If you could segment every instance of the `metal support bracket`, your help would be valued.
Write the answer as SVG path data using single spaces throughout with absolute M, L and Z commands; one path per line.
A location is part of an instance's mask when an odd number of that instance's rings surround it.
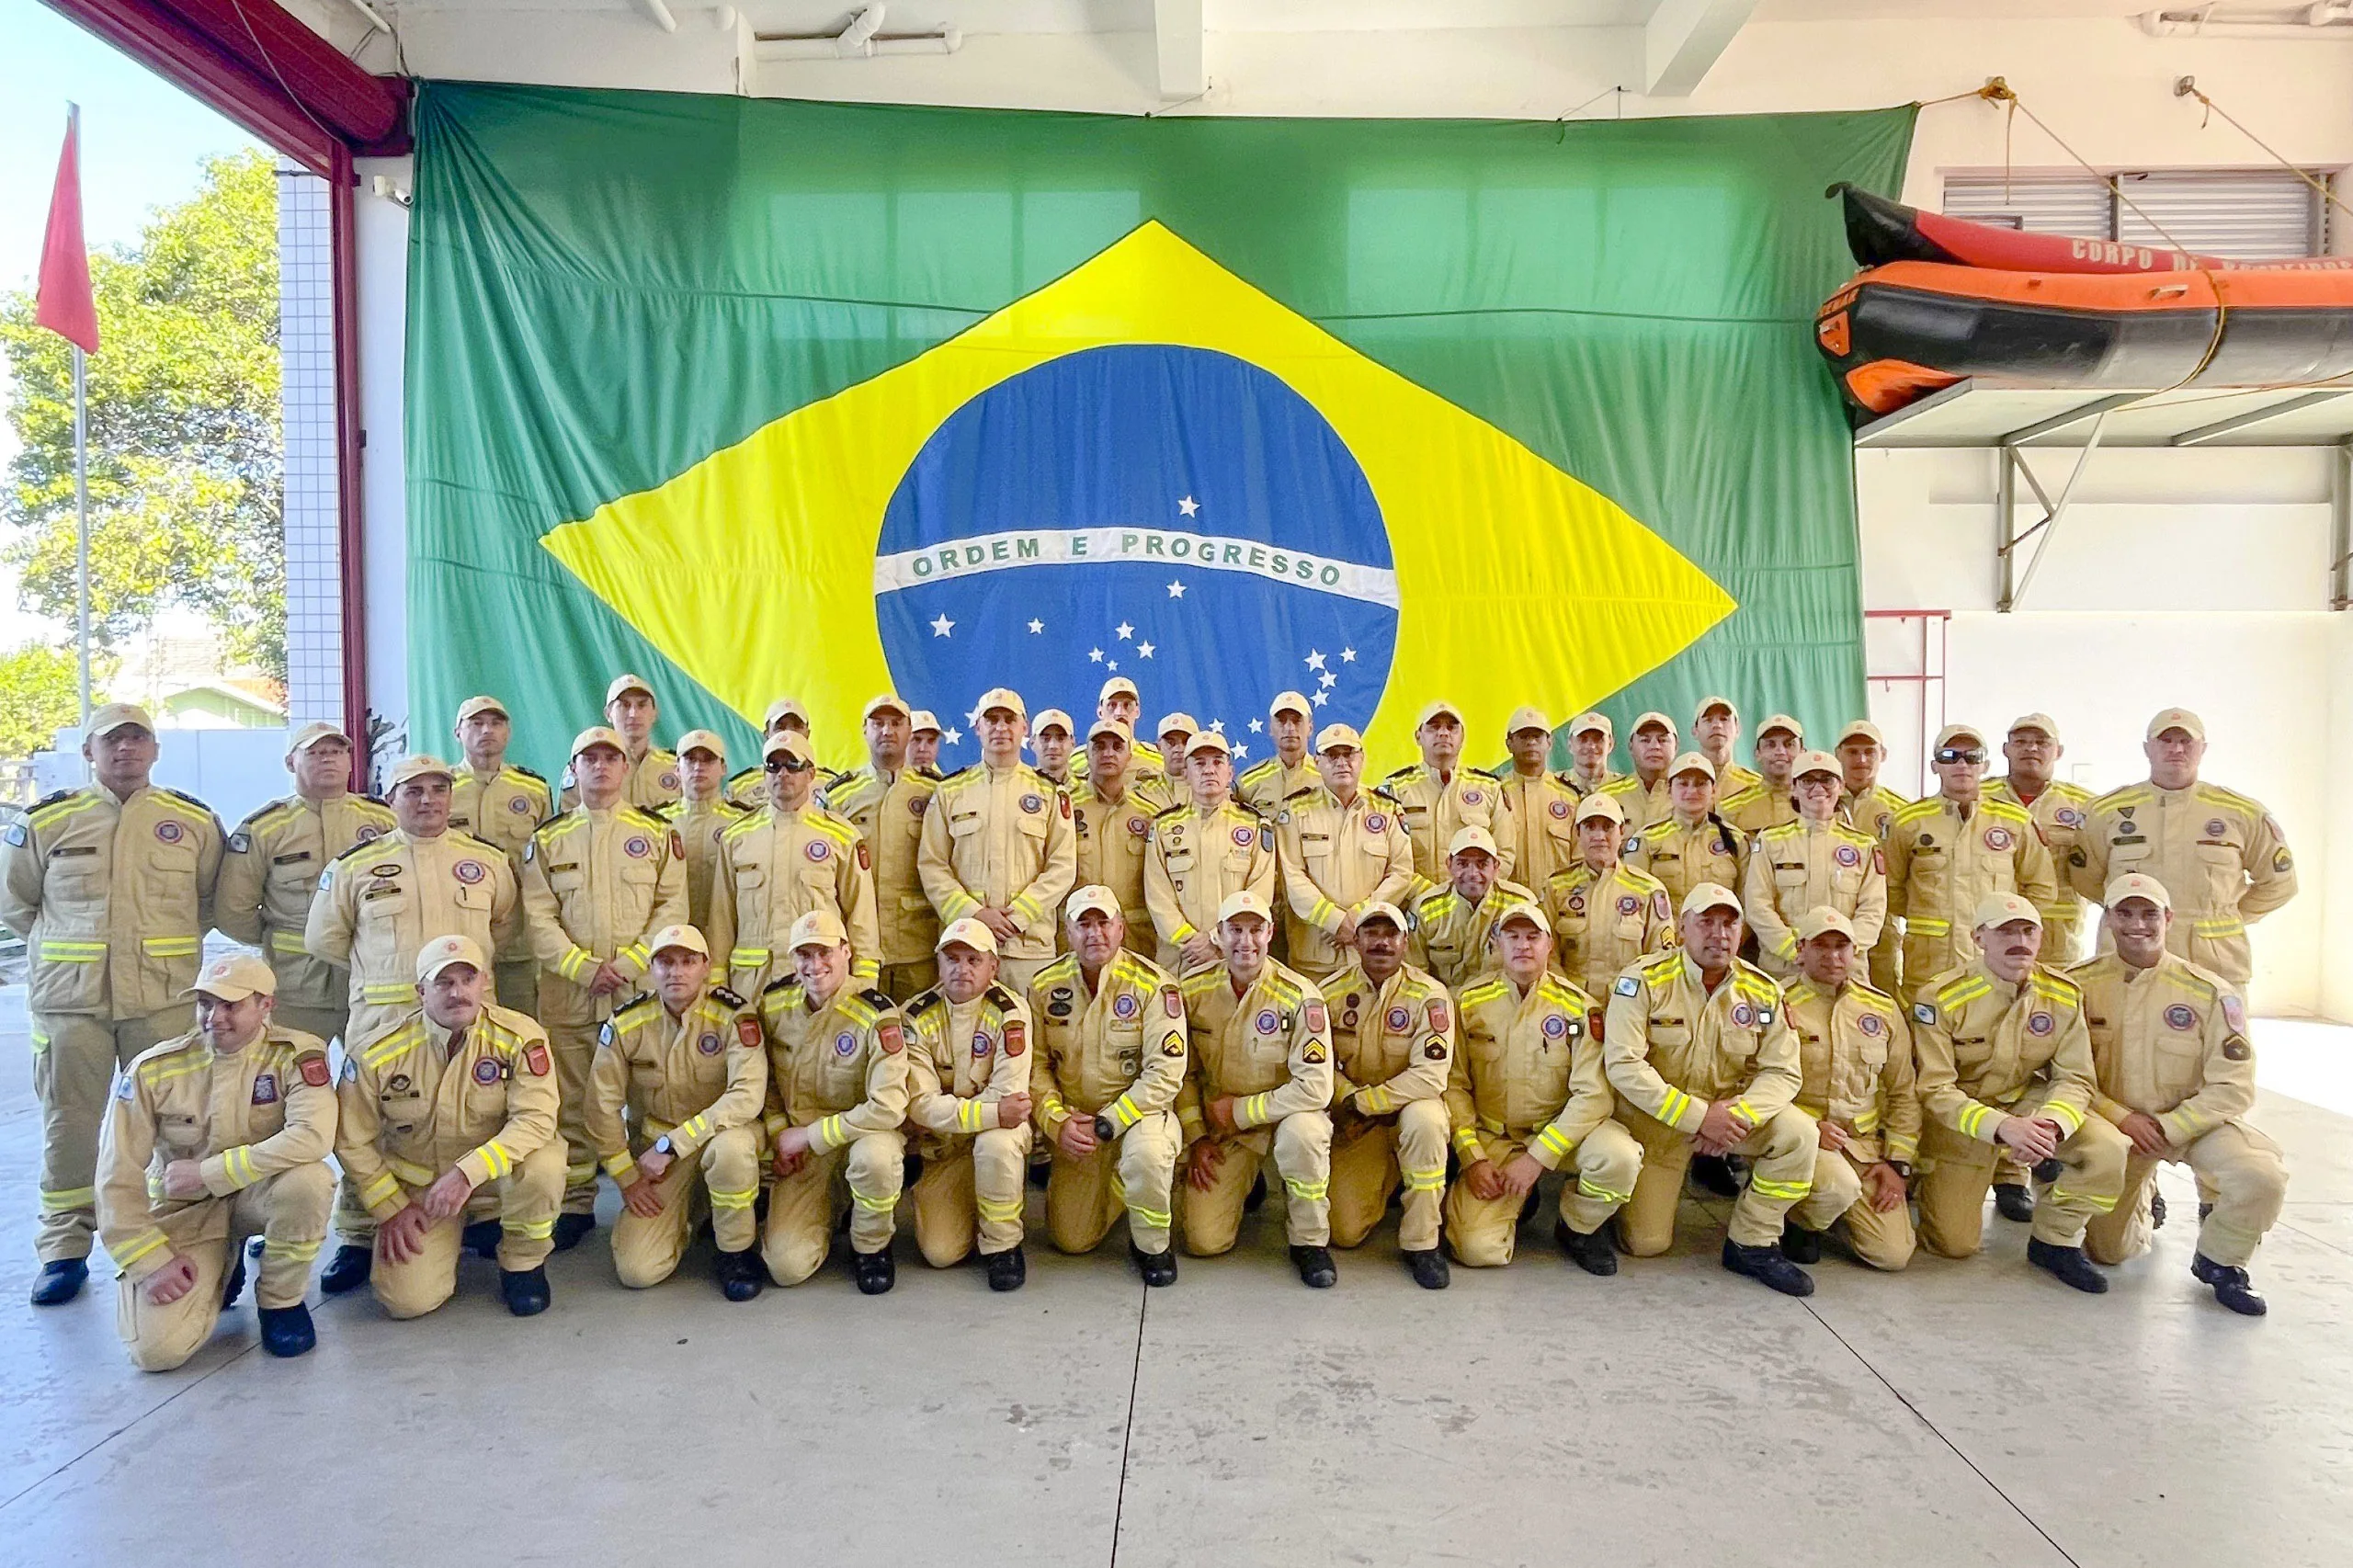
M 2353 437 L 2336 445 L 2332 453 L 2332 520 L 2329 580 L 2329 608 L 2335 612 L 2353 608 Z
M 2094 452 L 2099 447 L 2109 409 L 2136 400 L 2132 394 L 2108 398 L 2006 436 L 2000 442 L 2001 465 L 1997 484 L 1996 612 L 2013 612 L 2031 583 Z M 2037 437 L 2077 424 L 2088 416 L 2092 427 L 2071 472 L 2054 501 L 2025 460 L 2022 445 Z M 2021 531 L 2016 528 L 2017 478 L 2022 474 L 2045 512 L 2043 517 Z M 2040 535 L 2022 574 L 2018 567 L 2018 547 Z

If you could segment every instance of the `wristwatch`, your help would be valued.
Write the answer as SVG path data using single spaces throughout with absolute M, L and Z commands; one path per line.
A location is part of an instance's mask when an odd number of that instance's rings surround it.
M 1094 1129 L 1098 1140 L 1107 1141 L 1116 1138 L 1118 1134 L 1117 1125 L 1108 1114 L 1098 1113 L 1094 1119 Z
M 651 1152 L 666 1155 L 672 1154 L 674 1151 L 670 1137 L 666 1133 L 655 1140 Z
M 1890 1159 L 1883 1162 L 1897 1173 L 1900 1177 L 1907 1182 L 1911 1180 L 1913 1174 L 1913 1167 L 1909 1162 Z

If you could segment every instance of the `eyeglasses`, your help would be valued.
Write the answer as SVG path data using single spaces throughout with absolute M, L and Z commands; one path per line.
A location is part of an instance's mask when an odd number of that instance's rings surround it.
M 763 766 L 765 772 L 771 774 L 789 771 L 793 772 L 802 772 L 811 770 L 814 764 L 808 762 L 796 763 L 786 757 L 780 756 L 765 759 Z
M 1965 747 L 1949 746 L 1937 749 L 1933 755 L 1934 761 L 1939 765 L 1977 764 L 1984 762 L 1987 756 L 1986 751 L 1981 747 Z

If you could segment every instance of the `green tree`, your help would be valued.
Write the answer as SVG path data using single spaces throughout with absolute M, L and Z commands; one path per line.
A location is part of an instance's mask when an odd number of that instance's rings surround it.
M 221 629 L 232 655 L 284 678 L 284 568 L 276 173 L 268 155 L 257 151 L 207 162 L 201 187 L 188 201 L 155 211 L 135 248 L 90 259 L 102 346 L 87 365 L 93 636 L 102 647 L 115 647 L 171 604 L 196 608 Z M 71 347 L 32 323 L 34 295 L 0 293 L 0 337 L 14 380 L 7 415 L 22 444 L 0 494 L 0 519 L 14 527 L 5 557 L 21 567 L 24 608 L 72 622 L 77 603 Z
M 78 669 L 73 652 L 29 643 L 0 658 L 0 758 L 24 758 L 52 744 L 58 730 L 79 720 Z

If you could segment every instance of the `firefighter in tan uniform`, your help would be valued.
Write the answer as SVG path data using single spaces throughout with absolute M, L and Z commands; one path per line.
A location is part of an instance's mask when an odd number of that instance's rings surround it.
M 798 734 L 812 760 L 814 790 L 820 796 L 830 790 L 842 777 L 815 760 L 814 741 L 807 710 L 796 698 L 781 697 L 771 701 L 765 713 L 759 739 L 764 761 L 767 743 L 787 731 Z M 757 764 L 739 770 L 728 779 L 723 792 L 730 801 L 755 811 L 768 800 L 764 767 Z M 940 736 L 938 723 L 928 712 L 921 714 L 925 728 L 915 728 L 915 714 L 909 711 L 908 764 L 926 767 L 934 765 Z
M 908 715 L 909 732 L 907 759 L 909 767 L 936 769 L 943 736 L 941 726 L 934 714 L 928 710 L 915 710 Z
M 460 704 L 454 732 L 460 749 L 460 765 L 453 769 L 448 825 L 501 849 L 519 887 L 524 854 L 536 829 L 555 813 L 555 791 L 540 775 L 506 760 L 512 732 L 511 718 L 502 701 L 487 695 L 477 695 Z M 502 952 L 494 961 L 497 1005 L 528 1015 L 537 1009 L 538 967 L 527 951 Z
M 119 1268 L 118 1326 L 134 1365 L 146 1371 L 176 1369 L 203 1346 L 243 1284 L 244 1238 L 263 1238 L 256 1293 L 262 1346 L 274 1357 L 300 1356 L 313 1347 L 316 1337 L 304 1299 L 313 1261 L 326 1232 L 335 1180 L 325 1161 L 334 1141 L 337 1109 L 324 1040 L 276 1024 L 271 967 L 254 955 L 239 953 L 210 962 L 194 984 L 199 1027 L 144 1052 L 119 1075 L 101 1137 L 97 1190 L 98 1238 Z
M 908 1085 L 907 1123 L 922 1164 L 912 1194 L 916 1243 L 927 1265 L 939 1269 L 960 1264 L 979 1247 L 992 1291 L 1017 1290 L 1026 1280 L 1023 1213 L 1031 1130 L 1032 1023 L 1027 1001 L 998 983 L 995 935 L 978 921 L 966 917 L 943 929 L 938 947 L 939 984 L 920 994 L 904 1010 Z
M 1582 800 L 1576 812 L 1580 860 L 1552 876 L 1542 902 L 1552 932 L 1551 962 L 1587 995 L 1604 996 L 1619 974 L 1641 958 L 1670 948 L 1676 937 L 1672 901 L 1662 882 L 1624 864 L 1620 854 L 1625 829 L 1619 797 L 1597 791 Z
M 1587 711 L 1570 721 L 1568 737 L 1573 767 L 1557 776 L 1581 801 L 1618 781 L 1619 777 L 1608 767 L 1615 744 L 1614 729 L 1609 720 L 1600 712 Z
M 926 816 L 917 856 L 924 889 L 943 922 L 972 917 L 990 928 L 999 943 L 1000 980 L 1017 995 L 1056 953 L 1060 904 L 1076 881 L 1076 845 L 1068 794 L 1018 758 L 1027 714 L 1021 697 L 1006 688 L 994 688 L 978 702 L 983 761 L 944 780 Z
M 2108 1279 L 2086 1257 L 2081 1244 L 2088 1221 L 2117 1208 L 2131 1144 L 2112 1124 L 2089 1111 L 2097 1085 L 2081 990 L 2074 981 L 2038 965 L 2041 922 L 2036 904 L 2014 892 L 1984 897 L 1974 912 L 1972 928 L 1982 950 L 1976 961 L 1930 981 L 1914 1006 L 1917 1091 L 1926 1121 L 1920 1150 L 1925 1172 L 1917 1187 L 1921 1245 L 1942 1257 L 1970 1257 L 1981 1245 L 1984 1201 L 2000 1151 L 2008 1150 L 2049 1183 L 2034 1202 L 2029 1260 L 2080 1291 L 2104 1292 Z
M 1904 919 L 1903 973 L 1915 996 L 1924 995 L 1926 984 L 1974 961 L 1978 953 L 1965 923 L 1975 907 L 1991 894 L 2017 892 L 2041 909 L 2054 901 L 2057 884 L 2052 858 L 2029 815 L 2017 805 L 1983 796 L 1980 787 L 1987 752 L 1975 729 L 1956 723 L 1939 732 L 1931 757 L 1941 790 L 1895 812 L 1884 841 L 1888 912 Z
M 1884 738 L 1878 727 L 1867 719 L 1848 722 L 1840 732 L 1833 750 L 1840 764 L 1842 786 L 1839 808 L 1850 824 L 1883 845 L 1894 813 L 1911 801 L 1878 781 L 1886 753 Z M 1870 983 L 1890 995 L 1901 996 L 1902 923 L 1891 913 L 1869 952 Z
M 1542 890 L 1552 874 L 1578 858 L 1573 814 L 1579 801 L 1574 791 L 1548 769 L 1552 736 L 1547 717 L 1539 710 L 1524 706 L 1509 716 L 1506 735 L 1513 763 L 1495 781 L 1502 808 L 1493 829 L 1510 878 L 1528 889 Z
M 2104 794 L 2088 806 L 2076 850 L 2069 856 L 2069 874 L 2077 891 L 2095 900 L 2113 878 L 2135 872 L 2156 878 L 2175 900 L 2168 949 L 2219 975 L 2244 996 L 2253 973 L 2247 926 L 2289 902 L 2298 890 L 2294 864 L 2279 824 L 2258 801 L 2198 778 L 2207 744 L 2203 722 L 2184 709 L 2167 709 L 2150 721 L 2144 749 L 2152 768 L 2149 780 Z
M 1795 821 L 1801 814 L 1792 796 L 1794 768 L 1801 756 L 1824 755 L 1804 752 L 1802 728 L 1797 720 L 1784 714 L 1773 714 L 1759 726 L 1754 748 L 1758 775 L 1757 781 L 1722 797 L 1718 813 L 1745 837 L 1752 838 L 1770 827 Z
M 1670 1246 L 1686 1169 L 1694 1153 L 1751 1157 L 1752 1178 L 1734 1202 L 1722 1265 L 1789 1295 L 1809 1295 L 1813 1280 L 1779 1249 L 1785 1215 L 1810 1194 L 1817 1140 L 1813 1120 L 1792 1103 L 1801 1085 L 1798 1050 L 1774 982 L 1735 956 L 1743 932 L 1738 903 L 1728 888 L 1702 881 L 1687 896 L 1680 914 L 1680 949 L 1631 968 L 1613 984 L 1606 1019 L 1604 1068 L 1617 1096 L 1618 1117 L 1643 1148 L 1641 1176 L 1620 1221 L 1626 1250 L 1636 1256 L 1656 1256 Z
M 2118 1205 L 2091 1221 L 2084 1244 L 2095 1262 L 2118 1265 L 2149 1248 L 2152 1226 L 2146 1198 L 2161 1163 L 2186 1163 L 2213 1192 L 2212 1206 L 2200 1225 L 2191 1271 L 2228 1309 L 2245 1315 L 2263 1316 L 2268 1305 L 2252 1289 L 2245 1266 L 2281 1210 L 2288 1179 L 2282 1152 L 2246 1119 L 2255 1098 L 2256 1071 L 2243 1003 L 2222 977 L 2167 950 L 2170 902 L 2165 888 L 2145 875 L 2129 873 L 2104 889 L 2105 926 L 2114 949 L 2070 972 L 2083 992 L 2097 1083 L 2091 1105 L 2131 1143 Z
M 1277 754 L 1243 772 L 1233 789 L 1237 799 L 1253 811 L 1271 820 L 1289 798 L 1321 783 L 1309 744 L 1313 731 L 1313 705 L 1307 698 L 1295 690 L 1279 693 L 1270 705 L 1267 732 Z
M 1727 697 L 1704 697 L 1695 712 L 1693 722 L 1693 744 L 1699 754 L 1709 759 L 1720 800 L 1728 799 L 1760 780 L 1760 774 L 1735 762 L 1735 744 L 1743 730 L 1738 710 Z
M 1878 838 L 1843 821 L 1837 811 L 1842 784 L 1838 761 L 1824 752 L 1806 753 L 1796 765 L 1793 790 L 1800 812 L 1798 819 L 1759 831 L 1751 850 L 1744 892 L 1745 917 L 1757 940 L 1759 967 L 1784 982 L 1798 970 L 1799 923 L 1816 907 L 1831 907 L 1852 924 L 1847 937 L 1868 950 L 1877 942 L 1887 915 L 1886 868 Z
M 1600 1012 L 1593 998 L 1552 969 L 1551 937 L 1541 910 L 1524 902 L 1508 908 L 1495 928 L 1500 968 L 1460 991 L 1461 1040 L 1450 1074 L 1447 1101 L 1461 1172 L 1446 1199 L 1446 1232 L 1456 1258 L 1469 1267 L 1503 1267 L 1515 1256 L 1518 1217 L 1546 1171 L 1564 1171 L 1553 1235 L 1570 1259 L 1590 1274 L 1606 1278 L 1618 1272 L 1614 1247 L 1605 1228 L 1636 1189 L 1643 1154 L 1630 1132 L 1612 1117 L 1613 1100 L 1596 1029 Z
M 1329 1017 L 1316 985 L 1267 956 L 1274 932 L 1271 914 L 1262 895 L 1247 890 L 1230 894 L 1220 912 L 1216 934 L 1223 962 L 1180 981 L 1188 1023 L 1188 1071 L 1176 1105 L 1188 1148 L 1180 1222 L 1185 1249 L 1196 1256 L 1221 1255 L 1233 1246 L 1250 1187 L 1270 1153 L 1283 1188 L 1290 1254 L 1303 1283 L 1320 1290 L 1337 1283 L 1331 1254 L 1328 1190 L 1332 1126 L 1327 1111 L 1334 1092 Z
M 652 744 L 652 737 L 659 706 L 650 686 L 640 676 L 624 673 L 610 683 L 605 706 L 606 726 L 621 736 L 626 765 L 622 798 L 630 805 L 650 810 L 677 799 L 682 790 L 676 754 Z M 559 795 L 558 806 L 567 811 L 578 803 L 579 791 L 572 770 L 567 768 Z
M 1862 953 L 1856 925 L 1837 909 L 1821 904 L 1798 916 L 1798 974 L 1784 990 L 1784 1006 L 1798 1044 L 1802 1084 L 1796 1104 L 1818 1123 L 1812 1190 L 1790 1212 L 1782 1236 L 1784 1255 L 1801 1265 L 1819 1260 L 1821 1234 L 1844 1220 L 1848 1246 L 1858 1260 L 1877 1270 L 1902 1270 L 1914 1255 L 1915 1240 L 1906 1193 L 1921 1131 L 1913 1049 L 1903 1008 L 1893 997 L 1852 978 Z
M 850 823 L 864 846 L 872 882 L 878 943 L 876 985 L 897 1002 L 907 1000 L 935 982 L 934 950 L 940 922 L 924 889 L 917 858 L 923 825 L 941 778 L 933 767 L 915 763 L 909 755 L 911 712 L 893 694 L 870 699 L 862 719 L 869 764 L 842 775 L 823 795 L 824 809 Z
M 712 965 L 703 935 L 688 925 L 663 928 L 650 939 L 653 989 L 618 1009 L 601 1030 L 584 1116 L 590 1144 L 624 1199 L 611 1236 L 618 1279 L 631 1289 L 656 1285 L 674 1274 L 701 1210 L 708 1208 L 716 1250 L 713 1272 L 726 1300 L 744 1302 L 757 1296 L 766 1279 L 756 1251 L 761 1125 L 767 1084 L 767 1043 L 757 1014 L 735 993 L 710 983 Z
M 854 823 L 815 802 L 815 770 L 802 736 L 787 729 L 768 737 L 763 750 L 768 797 L 763 807 L 724 829 L 714 870 L 710 935 L 715 964 L 724 965 L 729 989 L 751 997 L 790 969 L 790 956 L 779 950 L 801 916 L 819 908 L 834 914 L 848 934 L 855 957 L 853 976 L 861 990 L 878 980 L 881 945 L 872 852 Z
M 1155 944 L 1145 889 L 1145 864 L 1149 854 L 1153 820 L 1168 803 L 1156 777 L 1138 785 L 1129 732 L 1118 720 L 1100 719 L 1091 728 L 1088 740 L 1088 775 L 1070 791 L 1076 858 L 1077 885 L 1108 887 L 1120 902 L 1123 928 L 1135 951 L 1149 953 Z
M 1158 938 L 1157 962 L 1180 975 L 1215 967 L 1219 959 L 1213 935 L 1220 907 L 1233 894 L 1246 890 L 1269 902 L 1275 897 L 1277 853 L 1274 824 L 1231 799 L 1231 752 L 1222 733 L 1204 730 L 1191 736 L 1184 760 L 1190 789 L 1190 804 L 1169 808 L 1154 819 L 1144 863 L 1145 902 Z
M 1140 691 L 1133 681 L 1120 676 L 1108 677 L 1099 687 L 1096 717 L 1097 722 L 1115 722 L 1124 726 L 1131 739 L 1132 762 L 1130 775 L 1138 783 L 1162 773 L 1165 764 L 1162 752 L 1148 741 L 1132 739 L 1142 731 Z M 1188 722 L 1185 734 L 1188 739 L 1192 726 Z
M 1501 862 L 1494 838 L 1484 828 L 1468 824 L 1456 832 L 1446 864 L 1447 883 L 1417 899 L 1412 911 L 1408 960 L 1453 992 L 1493 967 L 1495 960 L 1490 940 L 1495 919 L 1513 903 L 1537 902 L 1534 892 L 1500 875 Z
M 654 812 L 676 833 L 683 855 L 689 923 L 703 933 L 708 943 L 711 892 L 719 858 L 720 841 L 726 828 L 752 813 L 726 799 L 722 791 L 726 767 L 724 743 L 714 732 L 696 729 L 680 737 L 677 749 L 682 787 L 681 798 Z
M 601 725 L 581 733 L 573 744 L 571 767 L 581 801 L 538 830 L 527 857 L 522 890 L 529 942 L 541 970 L 538 1012 L 554 1054 L 561 1100 L 560 1130 L 567 1154 L 567 1191 L 553 1234 L 556 1251 L 569 1250 L 593 1227 L 597 1159 L 585 1123 L 589 1077 L 601 1028 L 618 1006 L 642 989 L 652 964 L 648 940 L 657 930 L 687 923 L 688 906 L 683 846 L 658 813 L 627 804 L 621 796 L 628 765 L 620 736 Z
M 1447 885 L 1449 848 L 1463 827 L 1476 826 L 1494 835 L 1502 798 L 1495 776 L 1462 765 L 1463 724 L 1460 711 L 1442 699 L 1424 707 L 1415 733 L 1422 761 L 1392 772 L 1372 792 L 1393 804 L 1411 843 L 1416 882 L 1405 903 Z
M 2069 871 L 2092 799 L 2089 790 L 2054 777 L 2055 765 L 2063 753 L 2055 721 L 2046 714 L 2029 713 L 2012 722 L 2002 750 L 2010 767 L 2006 776 L 1986 781 L 1982 791 L 1986 799 L 2002 801 L 2026 810 L 2041 833 L 2053 858 L 2058 887 L 2053 900 L 2042 908 L 2045 926 L 2044 960 L 2049 967 L 2062 967 L 2082 955 L 2083 904 L 2069 881 Z
M 1699 753 L 1684 753 L 1671 765 L 1668 781 L 1672 809 L 1666 817 L 1643 825 L 1622 842 L 1620 855 L 1625 863 L 1660 881 L 1678 908 L 1693 888 L 1704 882 L 1736 888 L 1745 879 L 1749 847 L 1747 840 L 1722 818 L 1715 809 L 1716 790 L 1711 763 Z
M 1069 713 L 1057 708 L 1040 711 L 1032 728 L 1030 743 L 1038 771 L 1061 789 L 1068 790 L 1074 782 L 1069 767 L 1076 745 L 1075 726 Z
M 1286 924 L 1290 965 L 1318 982 L 1351 960 L 1360 912 L 1375 903 L 1393 905 L 1407 895 L 1415 879 L 1411 846 L 1395 813 L 1359 789 L 1365 758 L 1360 737 L 1353 727 L 1337 723 L 1325 726 L 1316 738 L 1316 758 L 1323 784 L 1286 802 L 1276 822 L 1279 881 L 1288 903 Z
M 1123 1208 L 1128 1215 L 1131 1255 L 1148 1287 L 1173 1285 L 1177 1268 L 1170 1243 L 1174 1177 L 1182 1135 L 1174 1108 L 1188 1065 L 1185 1012 L 1174 976 L 1128 947 L 1121 907 L 1110 889 L 1093 884 L 1077 889 L 1064 903 L 1071 949 L 1034 979 L 1028 1000 L 1039 1040 L 1032 1077 L 1037 1125 L 1052 1150 L 1047 1204 L 1049 1235 L 1058 1251 L 1082 1254 L 1098 1245 Z
M 1444 985 L 1404 961 L 1407 920 L 1393 905 L 1382 900 L 1363 908 L 1355 960 L 1322 983 L 1332 1016 L 1334 1059 L 1330 1210 L 1333 1244 L 1353 1249 L 1379 1224 L 1401 1182 L 1404 1189 L 1399 1230 L 1400 1250 L 1416 1283 L 1427 1289 L 1446 1289 L 1449 1277 L 1438 1242 L 1448 1142 L 1447 1084 L 1455 1039 L 1453 1006 Z
M 892 1290 L 896 1275 L 890 1249 L 903 1183 L 908 1077 L 904 1021 L 894 1004 L 879 990 L 861 989 L 853 978 L 853 949 L 838 915 L 821 907 L 799 917 L 789 937 L 794 973 L 768 985 L 758 1001 L 769 1049 L 769 1089 L 765 1125 L 774 1154 L 768 1212 L 761 1239 L 762 1258 L 777 1284 L 803 1282 L 823 1265 L 847 1193 L 854 1278 L 861 1294 L 877 1295 Z
M 1191 804 L 1191 787 L 1186 762 L 1192 735 L 1201 728 L 1191 715 L 1179 711 L 1164 716 L 1157 725 L 1157 754 L 1161 760 L 1154 778 L 1158 792 L 1166 794 L 1163 809 Z
M 1638 717 L 1629 738 L 1632 769 L 1603 785 L 1603 791 L 1619 800 L 1629 832 L 1666 817 L 1674 808 L 1667 777 L 1677 750 L 1678 735 L 1673 722 L 1661 712 L 1648 710 Z
M 199 801 L 150 782 L 158 750 L 153 722 L 139 707 L 111 703 L 92 713 L 82 748 L 95 781 L 46 798 L 0 832 L 0 923 L 25 939 L 28 960 L 33 1085 L 42 1111 L 38 1256 L 43 1267 L 30 1294 L 34 1305 L 60 1304 L 81 1291 L 95 1223 L 97 1146 L 113 1070 L 190 1027 L 192 1008 L 185 997 L 199 966 L 202 931 L 210 926 L 224 836 L 214 813 Z
M 297 790 L 253 812 L 227 838 L 216 892 L 213 924 L 225 935 L 260 949 L 278 976 L 273 1017 L 278 1026 L 332 1040 L 344 1037 L 350 1002 L 349 975 L 313 957 L 303 944 L 309 912 L 324 869 L 333 859 L 392 830 L 397 822 L 388 805 L 348 790 L 352 750 L 347 738 L 332 725 L 313 722 L 295 733 L 286 759 Z
M 492 980 L 485 952 L 470 936 L 449 935 L 426 942 L 415 961 L 422 1005 L 347 1058 L 338 1093 L 337 1159 L 374 1223 L 373 1292 L 392 1317 L 406 1320 L 432 1312 L 453 1295 L 461 1249 L 495 1256 L 505 1303 L 516 1316 L 535 1315 L 551 1304 L 545 1266 L 565 1178 L 553 1055 L 537 1021 L 489 1003 Z

